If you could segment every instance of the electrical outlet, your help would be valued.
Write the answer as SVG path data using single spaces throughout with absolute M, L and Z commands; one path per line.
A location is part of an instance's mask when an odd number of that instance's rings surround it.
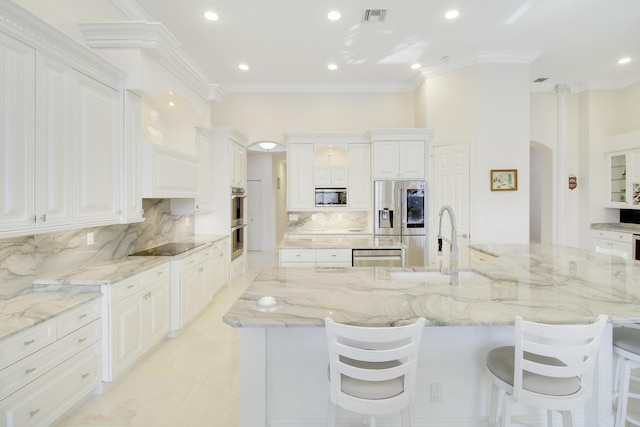
M 312 214 L 311 216 L 311 220 L 314 221 L 316 220 L 316 214 Z
M 442 383 L 431 383 L 430 388 L 430 398 L 431 402 L 437 403 L 441 403 L 443 398 L 442 394 Z
M 94 243 L 94 232 L 87 232 L 87 245 L 93 245 Z

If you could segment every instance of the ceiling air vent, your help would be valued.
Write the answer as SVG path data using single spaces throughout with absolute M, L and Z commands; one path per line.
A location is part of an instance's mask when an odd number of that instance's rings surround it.
M 384 21 L 387 11 L 388 10 L 382 9 L 368 9 L 363 12 L 362 22 L 380 22 Z

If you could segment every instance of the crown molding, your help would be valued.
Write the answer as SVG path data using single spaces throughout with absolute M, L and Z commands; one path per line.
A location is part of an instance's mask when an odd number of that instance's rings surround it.
M 98 79 L 117 88 L 123 87 L 127 77 L 124 72 L 86 46 L 12 2 L 0 1 L 0 31 L 7 34 L 36 49 L 58 57 L 74 68 Z
M 224 93 L 219 85 L 209 83 L 197 68 L 194 63 L 182 50 L 180 42 L 159 22 L 129 21 L 125 22 L 103 22 L 79 24 L 80 29 L 87 45 L 94 49 L 108 48 L 139 49 L 143 50 L 149 54 L 163 67 L 205 100 L 220 103 L 224 97 Z
M 143 21 L 148 22 L 153 21 L 143 8 L 138 5 L 134 0 L 110 0 L 112 4 L 119 8 L 130 20 L 135 21 Z
M 221 84 L 220 87 L 225 93 L 381 93 L 404 92 L 412 92 L 415 90 L 410 83 L 349 83 L 342 84 L 314 83 L 305 84 Z

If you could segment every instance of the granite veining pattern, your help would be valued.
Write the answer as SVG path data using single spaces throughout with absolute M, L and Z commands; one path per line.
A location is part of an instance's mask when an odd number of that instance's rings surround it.
M 595 229 L 609 231 L 631 233 L 640 234 L 640 224 L 626 223 L 592 223 L 590 228 Z
M 21 295 L 5 301 L 0 301 L 0 340 L 38 324 L 64 312 L 96 298 L 100 298 L 101 294 L 93 288 L 85 288 L 86 292 L 33 292 Z
M 323 317 L 330 316 L 339 322 L 371 326 L 394 325 L 423 315 L 430 326 L 488 325 L 511 325 L 516 314 L 535 321 L 554 323 L 590 322 L 600 313 L 608 314 L 614 323 L 640 322 L 640 263 L 573 248 L 553 245 L 500 245 L 493 253 L 500 256 L 476 268 L 475 275 L 460 274 L 460 286 L 453 287 L 438 273 L 427 279 L 421 273 L 397 275 L 408 269 L 376 268 L 311 269 L 264 269 L 247 290 L 224 316 L 224 321 L 234 327 L 274 327 L 323 326 Z M 277 304 L 266 307 L 258 304 L 262 296 L 273 296 Z

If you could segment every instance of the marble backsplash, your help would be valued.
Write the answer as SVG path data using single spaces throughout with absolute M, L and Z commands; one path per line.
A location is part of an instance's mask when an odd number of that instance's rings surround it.
M 31 285 L 34 276 L 42 277 L 74 269 L 87 264 L 99 263 L 122 258 L 136 251 L 174 241 L 190 241 L 194 234 L 194 219 L 192 215 L 171 215 L 170 199 L 143 199 L 143 205 L 145 221 L 140 223 L 89 228 L 5 239 L 0 239 L 0 295 L 10 293 L 15 289 Z M 94 233 L 94 242 L 91 246 L 87 244 L 87 235 L 90 231 Z
M 363 232 L 372 233 L 373 228 L 371 211 L 316 211 L 314 212 L 288 212 L 288 221 L 287 232 L 305 232 L 335 230 L 343 231 L 356 230 L 362 230 Z

